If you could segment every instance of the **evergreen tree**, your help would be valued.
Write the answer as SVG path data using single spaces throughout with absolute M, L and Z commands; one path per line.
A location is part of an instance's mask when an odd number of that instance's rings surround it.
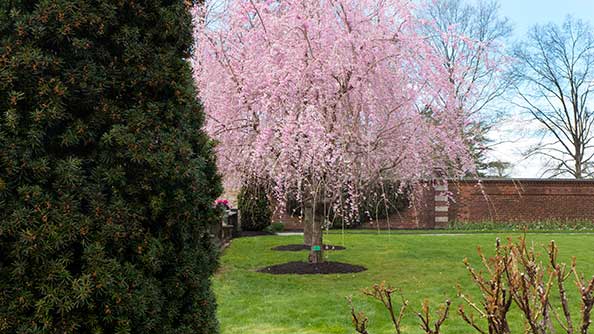
M 175 333 L 216 334 L 215 306 L 209 279 L 217 264 L 216 251 L 211 241 L 209 227 L 218 220 L 211 204 L 221 191 L 210 140 L 202 131 L 203 115 L 192 81 L 188 59 L 192 40 L 189 1 L 13 0 L 0 2 L 0 333 Z

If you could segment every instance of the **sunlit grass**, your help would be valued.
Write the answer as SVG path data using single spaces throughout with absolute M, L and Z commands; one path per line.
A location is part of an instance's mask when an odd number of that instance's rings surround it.
M 423 299 L 428 298 L 435 307 L 449 297 L 453 302 L 453 311 L 443 333 L 471 333 L 456 314 L 455 310 L 461 302 L 457 297 L 456 284 L 460 283 L 467 291 L 476 293 L 462 263 L 465 256 L 480 268 L 475 246 L 480 245 L 488 252 L 492 252 L 496 237 L 520 236 L 508 233 L 455 234 L 341 233 L 326 235 L 325 243 L 346 246 L 346 251 L 326 252 L 327 260 L 352 263 L 368 267 L 367 271 L 355 274 L 329 275 L 272 275 L 255 272 L 259 267 L 299 260 L 306 260 L 307 252 L 287 252 L 271 251 L 271 247 L 303 241 L 301 236 L 271 236 L 235 239 L 222 256 L 220 270 L 213 280 L 219 306 L 218 313 L 222 334 L 258 334 L 263 333 L 278 334 L 353 333 L 345 297 L 352 295 L 356 306 L 366 312 L 370 319 L 370 334 L 393 333 L 387 314 L 380 305 L 361 295 L 360 290 L 384 280 L 401 289 L 404 295 L 412 304 L 404 323 L 405 333 L 420 333 L 413 310 L 418 310 Z M 572 256 L 577 256 L 579 269 L 588 277 L 594 274 L 594 234 L 537 233 L 528 235 L 528 240 L 537 244 L 540 248 L 553 239 L 559 244 L 561 260 L 569 262 Z M 522 324 L 517 311 L 512 318 L 512 326 L 520 333 Z M 575 296 L 575 286 L 571 283 L 567 285 L 577 312 L 579 301 Z

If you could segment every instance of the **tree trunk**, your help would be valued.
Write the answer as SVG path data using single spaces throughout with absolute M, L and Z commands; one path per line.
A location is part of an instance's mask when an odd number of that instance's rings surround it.
M 581 156 L 579 147 L 577 147 L 578 145 L 576 144 L 576 152 L 574 157 L 575 163 L 575 173 L 574 175 L 576 179 L 582 179 L 582 156 Z
M 310 246 L 310 253 L 308 259 L 310 263 L 320 263 L 324 261 L 323 256 L 323 243 L 322 222 L 320 219 L 316 219 L 313 207 L 305 207 L 304 220 L 304 242 Z M 309 229 L 307 233 L 305 232 Z
M 311 215 L 311 208 L 305 208 L 304 211 L 303 227 L 304 235 L 304 245 L 312 247 L 313 243 L 313 218 Z

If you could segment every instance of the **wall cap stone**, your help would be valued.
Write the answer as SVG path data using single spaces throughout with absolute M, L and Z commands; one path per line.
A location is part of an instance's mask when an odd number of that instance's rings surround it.
M 555 179 L 533 178 L 484 178 L 480 179 L 476 178 L 463 178 L 461 179 L 448 179 L 447 182 L 460 183 L 503 183 L 510 184 L 533 183 L 549 184 L 553 183 L 555 184 L 564 183 L 579 184 L 579 183 L 591 185 L 594 185 L 594 179 L 577 179 L 561 178 Z

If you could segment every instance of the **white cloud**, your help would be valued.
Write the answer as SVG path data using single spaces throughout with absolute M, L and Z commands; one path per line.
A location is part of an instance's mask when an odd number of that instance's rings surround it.
M 546 168 L 546 161 L 540 157 L 525 157 L 525 153 L 533 146 L 540 142 L 540 138 L 536 133 L 543 128 L 537 121 L 529 119 L 524 115 L 516 111 L 505 119 L 499 122 L 492 130 L 489 136 L 493 141 L 493 150 L 489 153 L 489 157 L 494 160 L 501 160 L 512 164 L 511 177 L 526 178 L 536 178 L 541 177 Z

